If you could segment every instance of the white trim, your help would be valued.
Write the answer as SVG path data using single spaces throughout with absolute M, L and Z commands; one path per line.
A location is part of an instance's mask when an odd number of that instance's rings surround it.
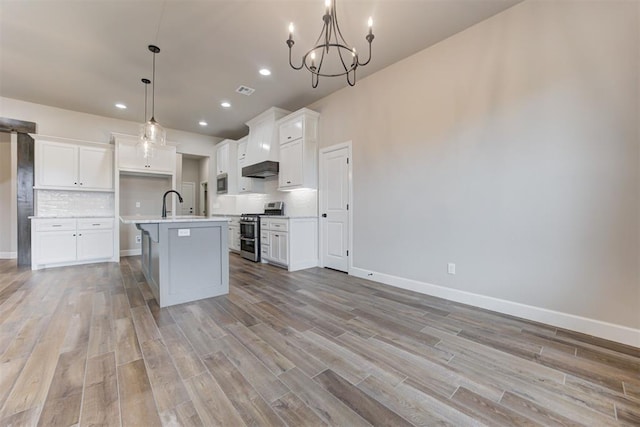
M 17 252 L 0 252 L 0 259 L 17 259 Z
M 367 270 L 352 266 L 350 274 L 354 276 L 382 283 L 404 289 L 498 312 L 583 333 L 640 348 L 640 329 L 636 329 L 593 319 L 501 299 L 468 292 L 419 281 Z
M 120 256 L 123 257 L 130 256 L 134 256 L 141 255 L 141 249 L 127 249 L 129 250 L 122 249 L 124 250 L 120 250 Z
M 323 165 L 324 167 L 323 155 L 327 153 L 345 148 L 347 148 L 349 161 L 348 166 L 348 177 L 349 195 L 348 200 L 349 208 L 348 212 L 349 230 L 348 243 L 347 272 L 350 275 L 353 268 L 353 191 L 353 165 L 352 140 L 348 141 L 323 148 L 319 150 L 319 176 L 321 177 L 324 172 Z M 319 250 L 318 257 L 318 266 L 324 268 L 324 252 L 322 234 L 323 230 L 322 223 L 322 218 L 319 214 L 318 235 L 318 246 Z M 318 193 L 318 208 L 321 209 L 320 203 L 322 199 L 321 197 L 324 190 L 321 185 L 323 180 L 319 178 Z

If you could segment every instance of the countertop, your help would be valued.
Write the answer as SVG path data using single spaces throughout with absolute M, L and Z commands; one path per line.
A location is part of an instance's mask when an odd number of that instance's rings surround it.
M 182 216 L 169 216 L 163 219 L 161 216 L 147 215 L 139 215 L 137 216 L 120 216 L 121 222 L 127 224 L 157 223 L 187 222 L 227 222 L 230 220 L 225 217 L 215 217 L 193 216 L 188 215 Z
M 30 216 L 27 218 L 32 219 L 72 219 L 95 218 L 105 218 L 112 219 L 116 217 L 113 215 L 110 216 L 106 215 L 61 215 L 59 216 Z
M 262 218 L 284 219 L 302 219 L 319 218 L 316 216 L 300 216 L 278 215 L 266 215 L 260 214 L 261 219 Z M 239 214 L 213 214 L 210 216 L 215 217 L 223 216 L 232 217 L 239 217 L 243 215 Z

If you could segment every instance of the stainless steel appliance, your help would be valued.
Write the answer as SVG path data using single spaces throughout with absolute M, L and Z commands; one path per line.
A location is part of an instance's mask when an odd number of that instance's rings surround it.
M 260 261 L 260 222 L 259 220 L 260 214 L 242 214 L 240 221 L 240 253 L 242 257 L 250 260 L 256 262 Z
M 217 194 L 226 194 L 228 191 L 228 176 L 225 172 L 224 174 L 217 175 Z
M 242 214 L 240 221 L 240 253 L 242 257 L 250 260 L 256 262 L 260 261 L 260 217 L 265 215 L 280 216 L 284 215 L 284 202 L 269 202 L 264 205 L 264 214 Z

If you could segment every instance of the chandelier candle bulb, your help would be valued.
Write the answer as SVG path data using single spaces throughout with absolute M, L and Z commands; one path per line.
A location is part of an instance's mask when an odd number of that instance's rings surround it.
M 372 26 L 373 24 L 372 17 L 369 17 L 368 21 L 369 35 L 372 35 Z
M 294 26 L 293 23 L 290 23 L 289 26 L 289 40 L 292 41 L 293 34 L 294 30 Z

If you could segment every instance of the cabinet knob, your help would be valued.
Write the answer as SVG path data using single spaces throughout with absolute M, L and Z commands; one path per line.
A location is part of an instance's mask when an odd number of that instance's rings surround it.
M 77 182 L 74 182 L 74 185 L 77 185 Z
M 287 184 L 290 184 L 291 182 L 292 181 L 287 181 Z

